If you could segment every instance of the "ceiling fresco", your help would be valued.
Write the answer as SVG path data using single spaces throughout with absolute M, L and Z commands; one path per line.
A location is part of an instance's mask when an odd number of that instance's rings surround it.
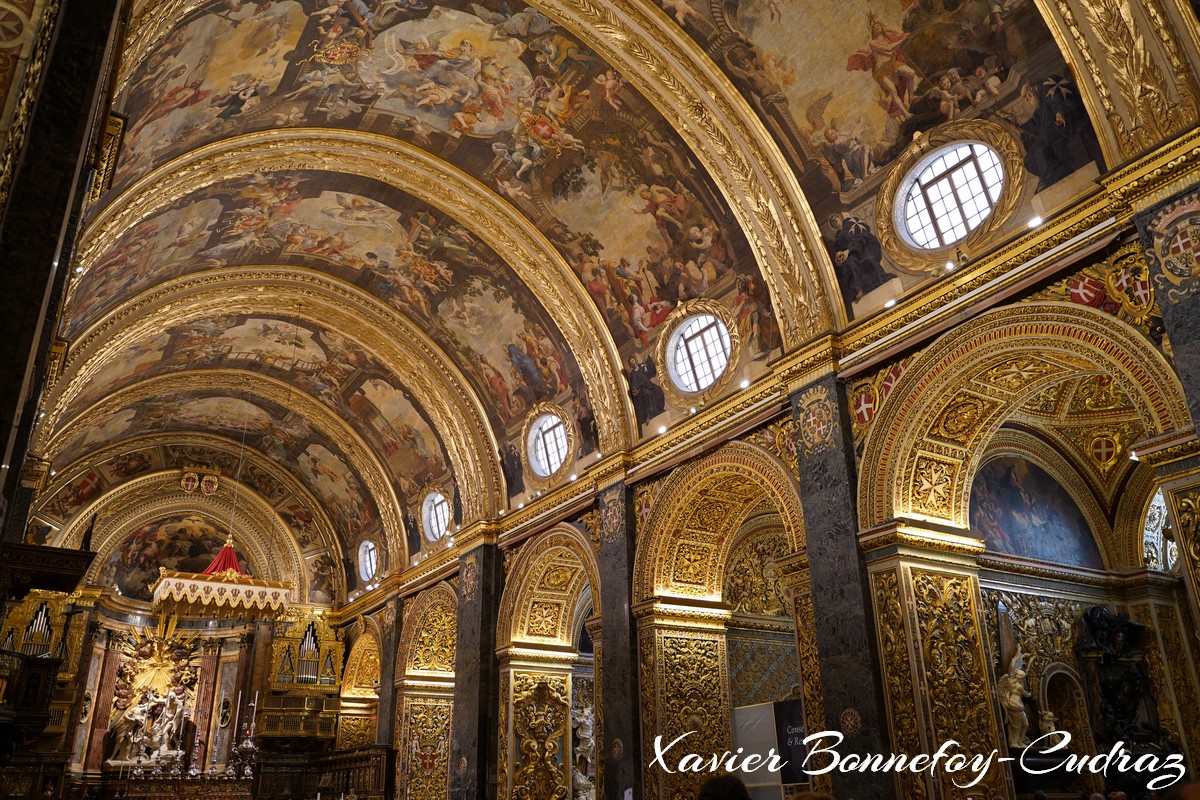
M 293 408 L 267 401 L 250 391 L 219 393 L 197 381 L 194 391 L 154 391 L 140 399 L 128 391 L 107 402 L 112 409 L 90 413 L 87 425 L 69 437 L 57 451 L 61 464 L 73 464 L 93 448 L 112 442 L 132 440 L 159 432 L 200 430 L 226 437 L 256 451 L 277 462 L 321 500 L 341 539 L 348 544 L 379 533 L 380 515 L 376 502 L 340 447 Z
M 423 411 L 395 382 L 389 371 L 354 342 L 317 325 L 288 317 L 233 314 L 170 327 L 147 343 L 139 341 L 95 372 L 85 390 L 73 400 L 64 413 L 71 419 L 98 400 L 137 381 L 180 371 L 227 368 L 251 370 L 279 378 L 330 407 L 352 424 L 356 432 L 382 456 L 403 496 L 416 501 L 421 487 L 429 483 L 449 487 L 453 481 L 444 448 Z
M 950 121 L 980 119 L 1000 124 L 1023 147 L 1027 195 L 1007 229 L 1019 232 L 1031 216 L 1046 214 L 1089 188 L 1103 167 L 1099 147 L 1076 85 L 1033 0 L 851 0 L 834 3 L 795 3 L 782 0 L 736 0 L 722 4 L 693 0 L 660 0 L 666 10 L 710 55 L 747 97 L 798 168 L 801 182 L 835 266 L 845 301 L 852 316 L 861 316 L 938 273 L 946 258 L 936 259 L 924 268 L 896 262 L 879 236 L 876 200 L 887 169 L 918 133 Z
M 327 4 L 287 2 L 248 4 L 233 12 L 223 2 L 202 5 L 134 69 L 116 104 L 131 119 L 115 184 L 118 190 L 157 165 L 208 142 L 258 130 L 313 126 L 362 130 L 393 136 L 425 149 L 477 178 L 523 212 L 556 246 L 598 308 L 623 356 L 645 357 L 654 330 L 679 299 L 714 296 L 740 308 L 754 349 L 765 354 L 780 346 L 772 310 L 746 242 L 723 199 L 658 113 L 597 55 L 537 11 L 518 5 L 396 3 Z M 348 206 L 341 220 L 365 224 L 375 211 L 369 206 Z M 86 297 L 74 317 L 88 315 Z
M 700 100 L 681 111 L 646 79 L 664 74 L 605 41 L 551 4 L 545 11 L 507 0 L 192 0 L 135 21 L 112 110 L 127 119 L 111 189 L 90 209 L 57 334 L 68 343 L 63 375 L 49 396 L 41 453 L 63 475 L 41 499 L 31 536 L 52 536 L 131 469 L 174 469 L 171 448 L 205 437 L 241 444 L 258 459 L 277 463 L 295 487 L 259 467 L 243 476 L 294 531 L 315 544 L 304 518 L 331 521 L 337 547 L 301 545 L 316 595 L 332 601 L 355 580 L 348 554 L 364 539 L 407 534 L 409 554 L 418 551 L 419 500 L 432 487 L 447 491 L 461 523 L 528 501 L 522 430 L 538 403 L 555 403 L 577 423 L 575 460 L 626 448 L 695 412 L 694 404 L 671 389 L 654 358 L 667 319 L 688 300 L 717 302 L 740 334 L 726 392 L 763 373 L 785 343 L 800 345 L 829 321 L 863 316 L 932 279 L 936 268 L 901 258 L 877 221 L 882 184 L 913 136 L 947 122 L 985 120 L 1004 129 L 1023 153 L 1023 187 L 993 244 L 1087 190 L 1101 165 L 1094 136 L 1060 53 L 1031 0 L 857 0 L 824 8 L 775 0 L 661 0 L 654 24 L 679 26 L 709 59 L 686 90 L 719 104 L 739 90 L 760 121 L 738 106 L 728 131 L 693 131 L 709 114 Z M 819 308 L 832 289 L 831 262 L 847 311 Z M 388 570 L 409 563 L 397 552 Z

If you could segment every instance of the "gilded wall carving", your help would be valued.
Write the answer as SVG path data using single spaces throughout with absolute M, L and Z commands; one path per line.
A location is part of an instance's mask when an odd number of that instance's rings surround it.
M 1098 309 L 1134 326 L 1161 346 L 1163 329 L 1161 312 L 1147 261 L 1147 253 L 1138 242 L 1123 245 L 1105 259 L 1089 264 L 1071 275 L 1028 297 L 1023 302 L 1050 300 L 1069 302 Z
M 447 796 L 449 777 L 449 760 L 452 700 L 444 699 L 405 697 L 402 704 L 400 741 L 397 758 L 402 777 L 399 783 L 409 800 L 442 800 Z
M 916 688 L 913 674 L 905 616 L 899 585 L 899 571 L 894 569 L 875 573 L 871 577 L 880 654 L 893 748 L 895 752 L 922 753 L 921 739 L 918 726 L 918 712 L 914 695 Z M 898 773 L 897 784 L 901 796 L 915 800 L 924 800 L 929 796 L 928 787 L 923 777 L 910 773 Z
M 366 633 L 358 638 L 351 650 L 342 681 L 342 697 L 377 700 L 381 676 L 380 654 L 378 641 L 373 633 Z
M 1180 617 L 1173 606 L 1161 605 L 1156 608 L 1160 624 L 1159 629 L 1166 655 L 1165 660 L 1170 668 L 1171 679 L 1180 712 L 1179 728 L 1188 735 L 1188 752 L 1190 764 L 1200 763 L 1200 743 L 1195 732 L 1200 732 L 1200 690 L 1197 686 L 1196 678 L 1197 674 L 1195 652 L 1188 645 L 1183 636 Z
M 373 716 L 364 716 L 343 714 L 339 716 L 336 746 L 337 750 L 350 749 L 373 743 L 375 736 L 375 720 Z
M 760 446 L 771 453 L 788 466 L 793 475 L 798 475 L 797 434 L 796 423 L 794 417 L 788 416 L 766 425 L 742 437 L 743 441 Z
M 943 573 L 913 570 L 911 574 L 923 672 L 929 687 L 929 704 L 932 726 L 932 738 L 939 742 L 954 738 L 967 753 L 988 753 L 998 746 L 999 739 L 975 598 L 976 586 L 973 578 Z M 960 798 L 1003 791 L 1005 782 L 999 766 L 995 764 L 982 782 L 972 790 L 955 788 L 948 777 L 938 776 L 948 797 Z
M 566 732 L 570 715 L 567 679 L 563 676 L 516 673 L 513 677 L 512 720 L 513 743 L 516 747 L 513 769 L 512 799 L 517 800 L 565 800 L 569 797 L 568 778 L 563 761 L 567 751 Z
M 643 694 L 643 752 L 653 754 L 653 736 L 661 734 L 667 742 L 689 731 L 697 731 L 686 739 L 688 752 L 703 753 L 722 752 L 730 747 L 729 719 L 731 711 L 727 668 L 725 634 L 646 628 L 641 633 L 641 682 Z M 664 800 L 694 796 L 704 777 L 685 773 L 668 774 L 657 767 L 645 766 L 645 785 L 648 798 L 660 798 Z
M 1200 193 L 1192 192 L 1170 203 L 1155 213 L 1146 225 L 1146 233 L 1149 239 L 1145 252 L 1147 263 L 1158 268 L 1153 279 L 1157 290 L 1165 293 L 1165 301 L 1172 304 L 1195 293 L 1200 287 Z
M 776 562 L 790 552 L 786 538 L 781 529 L 768 529 L 749 536 L 741 537 L 730 554 L 722 600 L 736 612 L 769 616 L 780 616 L 787 611 L 787 603 L 780 581 L 780 572 Z
M 1014 647 L 1025 656 L 1028 685 L 1034 696 L 1040 696 L 1042 681 L 1049 666 L 1058 662 L 1077 671 L 1075 651 L 1076 635 L 1075 626 L 1088 606 L 1083 602 L 1064 598 L 986 588 L 983 592 L 990 633 L 996 646 L 994 652 L 1000 654 L 999 639 L 999 605 L 1003 604 L 1015 640 Z
M 1183 60 L 1175 34 L 1164 24 L 1160 5 L 1154 0 L 1138 5 L 1149 18 L 1141 18 L 1128 0 L 1100 0 L 1078 3 L 1079 16 L 1070 0 L 1057 0 L 1057 6 L 1077 44 L 1098 92 L 1105 117 L 1114 133 L 1122 156 L 1129 157 L 1145 152 L 1193 122 L 1196 117 L 1197 88 L 1193 75 Z M 1150 39 L 1143 34 L 1144 30 L 1153 30 L 1156 34 Z M 1099 46 L 1099 51 L 1088 41 L 1088 33 Z

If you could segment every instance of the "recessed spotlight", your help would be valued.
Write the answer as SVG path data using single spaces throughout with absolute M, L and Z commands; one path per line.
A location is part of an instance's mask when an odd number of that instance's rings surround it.
M 537 490 L 535 493 L 536 498 L 537 497 L 540 497 L 542 494 L 541 490 Z
M 1028 227 L 1031 229 L 1036 228 L 1043 223 L 1043 219 L 1040 215 L 1036 215 L 1028 221 Z
M 1139 461 L 1139 457 L 1136 451 L 1131 450 L 1129 459 L 1136 462 Z
M 83 267 L 81 266 L 77 266 L 75 270 L 76 274 L 84 272 L 83 271 Z
M 750 383 L 749 379 L 743 379 L 740 384 L 740 388 L 744 389 L 749 387 Z
M 884 304 L 884 308 L 890 308 L 895 307 L 896 303 L 895 299 L 888 299 Z
M 690 407 L 689 412 L 690 414 L 694 414 L 698 412 L 697 411 L 696 407 Z
M 521 502 L 519 503 L 518 504 L 518 509 L 522 509 L 524 508 L 524 504 L 525 503 Z
M 661 434 L 665 434 L 668 428 L 664 425 L 660 425 L 658 429 L 658 433 Z
M 577 478 L 577 474 L 571 474 L 570 476 L 570 480 L 574 482 Z
M 51 470 L 50 473 L 51 476 L 55 476 L 56 475 L 56 471 L 55 470 Z
M 596 454 L 596 458 L 599 459 L 603 457 L 603 455 L 601 452 L 597 452 Z
M 504 516 L 505 512 L 505 510 L 501 509 L 499 512 L 499 516 Z
M 952 260 L 948 260 L 945 264 L 945 269 L 948 271 L 953 271 L 956 267 L 956 263 Z

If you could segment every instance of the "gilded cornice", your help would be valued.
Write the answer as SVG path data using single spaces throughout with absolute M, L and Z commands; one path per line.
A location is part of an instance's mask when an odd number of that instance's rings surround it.
M 1162 147 L 1101 178 L 1107 192 L 1120 205 L 1139 213 L 1162 202 L 1182 190 L 1195 184 L 1200 170 L 1200 126 L 1195 126 Z
M 93 515 L 97 520 L 93 536 L 93 547 L 98 554 L 84 580 L 94 583 L 110 556 L 130 533 L 157 519 L 171 514 L 201 511 L 230 528 L 238 544 L 245 548 L 260 573 L 254 577 L 293 583 L 293 600 L 307 599 L 307 575 L 300 550 L 288 527 L 267 502 L 250 487 L 236 483 L 231 479 L 222 480 L 215 494 L 186 493 L 179 487 L 179 470 L 169 470 L 138 477 L 105 494 L 74 517 L 61 532 L 59 547 L 78 547 Z
M 651 102 L 686 142 L 725 197 L 754 251 L 779 319 L 786 350 L 828 329 L 844 325 L 845 317 L 836 277 L 813 216 L 792 169 L 749 104 L 697 43 L 687 37 L 662 10 L 634 0 L 539 0 L 533 4 L 576 35 L 615 68 Z
M 496 457 L 498 447 L 482 403 L 455 364 L 419 326 L 372 295 L 316 271 L 292 267 L 250 266 L 212 270 L 167 281 L 129 300 L 89 328 L 69 350 L 63 368 L 69 379 L 59 381 L 43 408 L 47 415 L 34 443 L 35 452 L 62 423 L 64 413 L 92 376 L 138 341 L 151 339 L 164 328 L 225 313 L 288 313 L 337 330 L 356 341 L 391 370 L 428 413 L 448 452 L 467 520 L 494 514 L 503 490 Z
M 1112 240 L 1121 229 L 1111 199 L 1102 192 L 1096 192 L 1037 229 L 1018 236 L 1007 244 L 975 258 L 951 277 L 936 281 L 892 309 L 869 316 L 841 335 L 841 367 L 857 369 L 891 355 L 951 326 L 966 316 L 1003 301 L 1012 294 L 1042 278 L 1058 272 L 1076 257 L 1093 250 Z
M 378 509 L 392 564 L 401 567 L 408 559 L 403 523 L 398 512 L 400 505 L 386 471 L 374 453 L 345 421 L 326 406 L 283 382 L 255 372 L 223 369 L 219 370 L 195 370 L 154 377 L 125 388 L 102 399 L 46 440 L 46 456 L 52 459 L 77 431 L 90 427 L 108 415 L 140 401 L 170 393 L 200 390 L 210 394 L 248 393 L 298 413 L 344 452 L 351 468 L 360 475 Z
M 291 473 L 279 466 L 277 461 L 260 456 L 256 451 L 243 451 L 234 439 L 204 433 L 157 433 L 146 435 L 93 451 L 84 458 L 58 471 L 58 478 L 40 495 L 32 513 L 37 514 L 41 504 L 50 499 L 63 487 L 76 478 L 81 470 L 92 464 L 97 464 L 124 452 L 155 446 L 203 446 L 245 459 L 246 463 L 264 472 L 283 485 L 293 495 L 300 499 L 313 515 L 313 524 L 321 544 L 340 559 L 343 551 L 332 522 L 326 513 L 322 501 Z M 58 535 L 49 544 L 63 546 L 62 536 Z
M 562 334 L 577 361 L 595 415 L 602 451 L 625 449 L 634 436 L 632 402 L 624 392 L 619 353 L 599 313 L 570 266 L 529 219 L 472 177 L 421 149 L 389 137 L 364 132 L 305 129 L 289 129 L 253 133 L 201 147 L 145 175 L 102 210 L 85 232 L 78 254 L 85 276 L 90 263 L 136 222 L 149 218 L 190 193 L 237 177 L 275 171 L 328 170 L 370 178 L 398 188 L 447 213 L 489 245 L 524 282 Z

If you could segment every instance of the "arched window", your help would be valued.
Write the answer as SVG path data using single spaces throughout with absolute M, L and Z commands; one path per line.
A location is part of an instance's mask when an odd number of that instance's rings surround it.
M 358 562 L 359 574 L 363 581 L 370 581 L 376 574 L 378 567 L 378 553 L 376 544 L 369 540 L 364 540 L 360 545 L 358 553 Z

